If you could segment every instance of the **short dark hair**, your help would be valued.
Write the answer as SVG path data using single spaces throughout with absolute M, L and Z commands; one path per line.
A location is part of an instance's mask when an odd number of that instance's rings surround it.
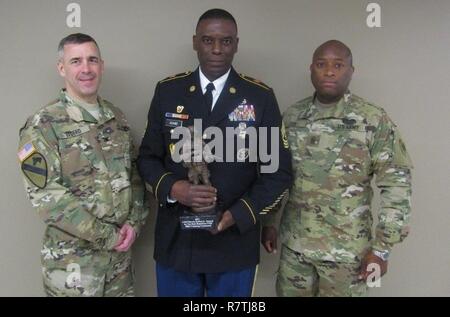
M 64 46 L 68 44 L 81 44 L 89 42 L 94 42 L 100 54 L 100 50 L 98 45 L 94 38 L 86 34 L 80 33 L 75 33 L 69 35 L 65 37 L 59 42 L 58 49 L 58 53 L 61 59 L 64 50 Z
M 227 11 L 223 9 L 215 8 L 207 11 L 201 15 L 198 21 L 196 28 L 198 28 L 198 26 L 202 20 L 211 19 L 221 19 L 228 20 L 233 22 L 237 30 L 237 24 L 235 18 Z

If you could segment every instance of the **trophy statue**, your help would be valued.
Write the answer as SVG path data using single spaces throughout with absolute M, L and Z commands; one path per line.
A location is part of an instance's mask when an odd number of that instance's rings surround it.
M 184 167 L 188 168 L 188 178 L 189 182 L 195 185 L 211 185 L 210 178 L 210 173 L 207 167 L 207 160 L 213 156 L 209 148 L 202 139 L 202 133 L 194 133 L 194 127 L 190 125 L 189 129 L 191 136 L 190 144 L 183 145 L 183 150 L 182 157 Z M 184 230 L 201 229 L 208 230 L 213 232 L 216 228 L 221 214 L 215 202 L 209 206 L 199 207 L 186 207 L 183 213 L 180 217 L 181 228 Z M 202 153 L 195 153 L 196 149 L 194 145 L 197 141 L 200 146 Z M 202 159 L 194 159 L 199 157 L 200 154 Z

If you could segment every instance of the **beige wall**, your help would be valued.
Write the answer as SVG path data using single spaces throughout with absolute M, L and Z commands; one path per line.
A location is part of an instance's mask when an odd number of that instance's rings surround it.
M 0 296 L 42 296 L 39 255 L 43 226 L 25 196 L 16 156 L 19 129 L 29 115 L 55 97 L 62 83 L 55 69 L 57 43 L 65 35 L 79 31 L 91 34 L 99 43 L 107 66 L 101 94 L 122 108 L 131 122 L 137 144 L 143 132 L 149 104 L 156 82 L 165 76 L 196 68 L 196 56 L 192 50 L 191 39 L 198 16 L 210 7 L 220 7 L 230 10 L 238 21 L 240 40 L 239 51 L 235 59 L 235 66 L 239 71 L 261 79 L 274 88 L 282 110 L 312 92 L 308 69 L 312 52 L 323 41 L 333 38 L 342 40 L 352 48 L 356 70 L 351 87 L 354 92 L 384 107 L 400 127 L 415 165 L 412 228 L 411 236 L 401 245 L 394 249 L 388 275 L 382 280 L 382 288 L 371 290 L 371 296 L 450 296 L 450 217 L 448 203 L 450 183 L 449 175 L 450 135 L 449 127 L 450 107 L 448 103 L 450 76 L 450 2 L 446 0 L 421 1 L 417 0 L 376 1 L 382 6 L 382 28 L 371 29 L 366 26 L 366 5 L 371 1 L 355 0 L 229 0 L 225 1 L 179 0 L 107 0 L 77 0 L 82 9 L 82 29 L 69 29 L 66 25 L 66 5 L 73 1 L 51 0 L 0 0 L 0 91 L 2 111 L 1 126 L 0 244 L 2 249 L 0 263 Z M 138 295 L 155 296 L 153 249 L 153 213 L 135 247 Z M 263 254 L 255 295 L 272 296 L 277 258 Z

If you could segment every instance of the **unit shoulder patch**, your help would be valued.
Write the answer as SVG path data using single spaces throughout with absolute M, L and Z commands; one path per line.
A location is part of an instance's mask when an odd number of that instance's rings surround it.
M 162 83 L 177 79 L 182 78 L 189 76 L 192 72 L 190 71 L 185 71 L 187 72 L 177 74 L 172 76 L 170 76 L 160 81 L 159 83 Z
M 243 74 L 239 74 L 240 77 L 245 80 L 251 83 L 263 88 L 267 90 L 271 90 L 271 88 L 261 81 L 257 79 L 253 78 Z
M 48 168 L 47 163 L 43 155 L 37 152 L 35 152 L 24 160 L 21 165 L 21 169 L 24 174 L 30 182 L 39 188 L 44 189 L 47 183 L 48 172 Z

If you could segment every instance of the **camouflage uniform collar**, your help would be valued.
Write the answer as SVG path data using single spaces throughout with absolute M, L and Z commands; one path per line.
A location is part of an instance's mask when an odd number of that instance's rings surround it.
M 335 106 L 329 108 L 321 111 L 318 108 L 315 104 L 316 93 L 313 97 L 309 103 L 307 112 L 306 113 L 306 117 L 315 120 L 329 118 L 345 118 L 346 109 L 350 102 L 351 94 L 349 90 L 338 102 Z
M 99 96 L 97 98 L 99 104 L 100 110 L 100 119 L 97 121 L 85 108 L 81 106 L 72 98 L 68 95 L 65 89 L 62 89 L 60 93 L 60 100 L 65 107 L 68 114 L 71 119 L 76 122 L 80 122 L 82 121 L 95 123 L 102 124 L 114 118 L 114 114 L 107 103 Z
M 112 110 L 109 104 L 105 101 L 99 96 L 98 95 L 98 100 L 100 107 L 100 116 L 99 123 L 102 124 L 114 118 L 115 118 L 114 112 Z

